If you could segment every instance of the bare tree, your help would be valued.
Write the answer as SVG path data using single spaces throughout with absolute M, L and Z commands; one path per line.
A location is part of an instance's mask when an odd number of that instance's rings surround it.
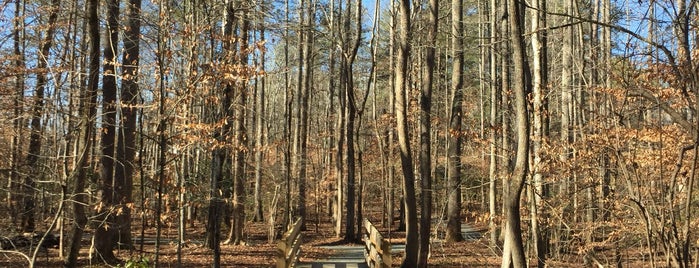
M 122 60 L 123 68 L 121 95 L 121 129 L 117 141 L 115 177 L 116 193 L 119 199 L 115 201 L 122 212 L 117 215 L 118 232 L 117 241 L 120 246 L 133 247 L 131 235 L 131 209 L 133 186 L 134 163 L 136 148 L 135 144 L 136 136 L 137 107 L 139 91 L 138 80 L 138 72 L 140 57 L 141 0 L 128 0 L 127 9 L 128 27 L 125 28 L 124 51 Z
M 462 24 L 463 16 L 463 1 L 459 0 L 452 0 L 452 30 L 452 51 L 453 55 L 452 70 L 452 93 L 451 108 L 449 122 L 449 127 L 447 151 L 448 156 L 447 163 L 448 174 L 447 183 L 447 220 L 446 240 L 450 242 L 455 242 L 462 241 L 463 237 L 461 233 L 461 162 L 462 140 L 461 129 L 462 122 L 463 80 L 463 28 Z
M 409 133 L 408 129 L 406 92 L 408 88 L 407 84 L 408 68 L 408 59 L 410 55 L 411 21 L 410 17 L 411 11 L 410 0 L 402 0 L 400 3 L 400 33 L 398 40 L 397 71 L 395 77 L 395 112 L 397 127 L 398 144 L 403 174 L 404 200 L 403 205 L 406 211 L 405 219 L 406 225 L 406 254 L 401 267 L 417 267 L 418 244 L 417 207 L 414 182 L 415 178 Z
M 98 0 L 91 0 L 87 2 L 87 20 L 89 44 L 89 68 L 87 88 L 82 90 L 80 96 L 80 137 L 77 144 L 79 154 L 75 166 L 75 181 L 72 190 L 72 194 L 75 202 L 72 203 L 74 217 L 74 221 L 71 229 L 67 247 L 69 250 L 64 262 L 64 267 L 76 267 L 78 256 L 81 246 L 83 233 L 88 224 L 88 220 L 85 209 L 85 205 L 88 199 L 85 190 L 85 185 L 87 181 L 92 158 L 91 153 L 93 145 L 94 120 L 96 115 L 96 110 L 97 94 L 100 69 L 100 50 L 99 19 L 97 13 L 99 2 Z
M 114 207 L 116 195 L 114 187 L 115 183 L 114 171 L 115 161 L 116 117 L 117 86 L 116 75 L 116 51 L 119 38 L 119 0 L 108 0 L 107 5 L 107 40 L 104 45 L 104 56 L 102 89 L 103 93 L 102 120 L 103 129 L 100 141 L 101 155 L 100 162 L 101 166 L 100 173 L 99 205 L 96 212 L 98 219 L 95 234 L 95 253 L 93 257 L 95 261 L 111 264 L 118 262 L 113 252 L 116 232 L 115 215 L 116 211 Z
M 422 90 L 420 97 L 420 156 L 419 154 L 421 184 L 422 188 L 421 213 L 419 236 L 420 242 L 418 261 L 418 267 L 427 267 L 429 254 L 432 206 L 432 182 L 431 171 L 432 167 L 431 154 L 431 113 L 433 81 L 435 65 L 435 54 L 437 38 L 439 0 L 430 0 L 428 9 L 429 13 L 428 32 L 428 43 L 425 55 L 425 73 Z M 453 23 L 461 24 L 461 21 L 454 21 Z M 455 46 L 454 49 L 461 49 Z M 460 9 L 456 11 L 460 13 Z
M 503 187 L 503 203 L 505 211 L 505 237 L 503 249 L 503 257 L 501 267 L 506 268 L 511 266 L 518 267 L 526 267 L 526 261 L 521 234 L 520 199 L 528 169 L 529 149 L 529 121 L 527 93 L 531 91 L 528 62 L 527 60 L 523 34 L 523 3 L 518 0 L 514 0 L 510 2 L 506 1 L 510 31 L 510 41 L 512 46 L 513 76 L 513 88 L 515 96 L 515 108 L 517 141 L 515 166 L 513 172 L 508 178 L 504 178 Z
M 542 148 L 544 140 L 544 117 L 546 113 L 545 98 L 548 80 L 547 79 L 547 58 L 546 1 L 542 0 L 534 0 L 532 3 L 534 9 L 531 18 L 532 37 L 531 39 L 533 64 L 532 69 L 533 77 L 532 81 L 533 99 L 533 127 L 532 131 L 533 147 L 532 146 L 533 161 L 532 165 L 533 169 L 532 184 L 529 188 L 530 192 L 531 236 L 535 245 L 534 250 L 537 260 L 537 265 L 541 268 L 545 267 L 548 253 L 548 236 L 546 228 L 546 217 L 545 210 L 542 209 L 542 199 L 548 196 L 547 190 L 543 183 L 542 164 Z

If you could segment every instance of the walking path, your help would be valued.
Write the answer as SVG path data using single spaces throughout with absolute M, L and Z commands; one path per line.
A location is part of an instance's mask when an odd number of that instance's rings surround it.
M 343 245 L 339 246 L 324 246 L 320 248 L 332 250 L 335 253 L 325 259 L 316 260 L 311 263 L 300 263 L 295 267 L 304 268 L 368 268 L 364 256 L 364 245 Z M 466 224 L 462 224 L 461 229 L 463 236 L 467 241 L 480 239 L 483 235 Z M 400 252 L 405 250 L 405 245 L 403 244 L 391 245 L 391 252 L 393 253 Z M 432 243 L 442 243 L 442 239 L 437 239 Z

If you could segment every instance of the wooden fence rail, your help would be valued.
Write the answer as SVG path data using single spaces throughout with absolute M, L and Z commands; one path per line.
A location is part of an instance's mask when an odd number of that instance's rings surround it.
M 278 242 L 277 259 L 277 268 L 289 268 L 294 266 L 298 258 L 300 252 L 301 240 L 301 234 L 300 230 L 301 228 L 302 218 L 299 218 L 291 227 L 288 231 L 284 233 L 281 240 Z
M 390 268 L 392 264 L 391 245 L 389 241 L 383 237 L 369 220 L 365 218 L 364 223 L 364 227 L 365 235 L 364 233 L 365 249 L 365 256 L 367 264 L 372 268 Z

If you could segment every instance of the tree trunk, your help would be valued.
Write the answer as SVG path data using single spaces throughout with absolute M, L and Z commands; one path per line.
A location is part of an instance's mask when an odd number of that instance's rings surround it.
M 546 10 L 546 2 L 543 0 L 535 0 L 532 2 L 534 9 L 531 20 L 532 34 L 531 42 L 532 46 L 533 70 L 533 108 L 534 112 L 533 117 L 534 124 L 533 129 L 533 146 L 532 150 L 533 158 L 533 171 L 532 186 L 530 186 L 531 236 L 534 243 L 534 250 L 537 261 L 537 266 L 541 268 L 545 267 L 548 253 L 548 237 L 546 227 L 546 218 L 544 210 L 540 210 L 542 207 L 542 198 L 546 198 L 548 194 L 543 183 L 542 164 L 542 148 L 544 136 L 544 117 L 547 112 L 544 105 L 547 85 L 547 67 Z
M 263 156 L 265 115 L 265 109 L 266 99 L 265 92 L 266 82 L 265 75 L 257 79 L 255 83 L 259 83 L 259 89 L 256 110 L 256 128 L 255 149 L 256 147 L 255 156 L 255 178 L 254 201 L 254 221 L 259 222 L 264 222 L 263 211 L 262 196 L 261 192 L 262 184 L 262 168 Z M 265 51 L 262 49 L 260 57 L 260 67 L 263 73 L 265 71 Z M 265 26 L 260 23 L 260 35 L 263 40 L 265 39 Z
M 286 196 L 285 201 L 285 208 L 283 220 L 284 231 L 291 226 L 293 220 L 291 218 L 291 179 L 292 175 L 291 164 L 291 137 L 292 139 L 291 130 L 292 120 L 293 114 L 292 110 L 293 102 L 292 92 L 290 87 L 289 76 L 289 72 L 285 72 L 284 77 L 285 93 L 284 97 L 285 105 L 284 115 L 285 121 L 283 130 L 285 143 L 284 154 L 284 165 L 285 191 Z M 286 25 L 284 43 L 284 63 L 287 70 L 289 69 L 289 44 L 288 39 L 289 39 L 290 17 L 289 0 L 285 0 Z
M 21 197 L 20 190 L 20 169 L 22 166 L 22 161 L 23 135 L 25 127 L 22 117 L 25 81 L 25 75 L 19 70 L 14 80 L 15 91 L 15 95 L 13 99 L 13 125 L 14 131 L 11 146 L 11 172 L 8 184 L 7 198 L 11 221 L 16 224 L 18 219 L 19 205 L 22 200 L 17 200 Z M 24 52 L 22 44 L 24 43 L 23 32 L 24 30 L 22 22 L 23 10 L 23 0 L 16 0 L 15 5 L 15 16 L 13 26 L 13 51 L 15 58 L 15 69 L 22 70 L 26 69 Z
M 232 241 L 234 245 L 240 245 L 243 241 L 243 231 L 245 223 L 245 186 L 246 182 L 245 161 L 248 148 L 247 130 L 245 125 L 247 96 L 247 79 L 235 82 L 236 95 L 234 107 L 235 111 L 235 139 L 236 143 L 235 150 L 235 171 L 233 201 L 233 221 L 232 228 L 233 232 Z M 242 14 L 240 20 L 239 36 L 241 36 L 238 49 L 235 53 L 239 55 L 238 63 L 244 71 L 248 66 L 248 49 L 250 21 L 249 16 L 251 6 L 245 5 L 237 8 Z M 238 76 L 246 76 L 245 71 Z
M 463 237 L 461 233 L 461 166 L 462 137 L 461 133 L 462 117 L 463 87 L 463 41 L 462 37 L 463 29 L 462 23 L 463 17 L 462 13 L 463 5 L 462 0 L 452 0 L 452 51 L 453 55 L 452 68 L 452 95 L 453 93 L 449 122 L 448 142 L 447 151 L 448 156 L 447 163 L 448 174 L 447 183 L 447 219 L 446 240 L 449 242 L 455 242 L 462 241 Z
M 395 196 L 395 151 L 394 147 L 395 139 L 395 127 L 390 125 L 388 132 L 387 151 L 388 149 L 388 160 L 387 197 L 387 208 L 389 233 L 394 224 Z M 396 68 L 395 57 L 395 45 L 396 23 L 397 14 L 395 1 L 391 1 L 391 14 L 389 40 L 389 86 L 390 92 L 389 107 L 394 117 L 395 115 L 395 101 L 396 83 L 395 72 Z
M 406 225 L 406 247 L 405 256 L 401 267 L 417 267 L 418 244 L 417 206 L 414 183 L 415 179 L 409 133 L 408 129 L 406 93 L 408 86 L 406 82 L 408 74 L 408 59 L 410 55 L 410 51 L 411 25 L 410 20 L 411 8 L 409 0 L 400 0 L 400 33 L 398 41 L 398 45 L 397 70 L 395 78 L 395 96 L 396 100 L 395 111 L 397 127 L 398 144 L 403 174 L 404 200 L 403 206 L 405 207 L 406 213 L 405 219 Z
M 114 247 L 117 228 L 115 222 L 115 215 L 112 210 L 115 203 L 114 173 L 115 161 L 116 115 L 117 86 L 116 79 L 116 57 L 115 53 L 118 45 L 119 0 L 109 0 L 107 4 L 107 41 L 104 46 L 103 87 L 103 109 L 101 139 L 101 152 L 100 187 L 98 199 L 100 203 L 96 212 L 98 217 L 95 235 L 95 253 L 93 257 L 94 261 L 112 264 L 118 261 L 112 251 Z
M 419 154 L 421 184 L 422 188 L 421 214 L 419 236 L 420 242 L 418 260 L 418 267 L 427 267 L 430 243 L 431 218 L 432 214 L 432 197 L 431 156 L 431 111 L 433 80 L 435 65 L 436 38 L 438 26 L 438 0 L 430 0 L 428 11 L 429 9 L 428 36 L 428 44 L 426 50 L 425 58 L 426 68 L 420 100 L 420 156 Z M 460 12 L 460 8 L 459 10 L 454 12 Z M 454 23 L 461 23 L 459 21 Z
M 496 0 L 489 0 L 490 40 L 490 71 L 490 95 L 491 99 L 489 123 L 491 127 L 489 139 L 489 149 L 490 153 L 489 170 L 489 213 L 488 222 L 490 237 L 489 241 L 492 248 L 496 248 L 498 243 L 498 230 L 496 221 L 497 209 L 496 198 L 497 190 L 497 179 L 499 163 L 498 162 L 498 134 L 497 127 L 500 122 L 498 113 L 500 105 L 501 95 L 501 88 L 498 79 L 498 65 L 499 61 L 498 56 L 499 46 L 498 29 L 499 29 L 497 13 L 497 5 Z
M 136 126 L 138 97 L 139 93 L 138 78 L 138 72 L 140 56 L 140 24 L 141 0 L 129 0 L 127 7 L 128 26 L 125 31 L 123 62 L 123 74 L 121 98 L 123 104 L 121 108 L 121 113 L 122 128 L 117 142 L 115 180 L 117 194 L 119 207 L 122 211 L 116 218 L 118 229 L 117 241 L 120 246 L 133 247 L 131 235 L 131 212 L 130 205 L 132 201 L 134 162 L 136 149 L 135 144 L 137 130 Z
M 346 120 L 345 131 L 347 171 L 347 177 L 346 181 L 347 189 L 347 194 L 345 202 L 346 212 L 345 241 L 352 242 L 356 242 L 354 224 L 355 220 L 356 204 L 355 198 L 356 180 L 355 143 L 355 122 L 357 114 L 357 106 L 354 88 L 353 65 L 359 47 L 361 36 L 361 2 L 356 2 L 356 23 L 357 35 L 354 40 L 354 43 L 350 43 L 350 24 L 352 19 L 350 6 L 355 1 L 347 0 L 345 4 L 346 14 L 343 24 L 343 55 L 341 75 L 341 81 L 345 96 L 345 114 Z
M 77 260 L 81 246 L 83 231 L 87 227 L 88 221 L 84 204 L 87 204 L 87 197 L 84 191 L 87 181 L 91 164 L 91 153 L 93 144 L 94 120 L 96 113 L 97 92 L 99 79 L 100 57 L 99 19 L 97 12 L 99 4 L 99 0 L 91 0 L 87 2 L 87 22 L 89 42 L 89 68 L 87 88 L 82 90 L 80 97 L 80 129 L 81 133 L 78 143 L 78 150 L 79 154 L 75 166 L 75 180 L 72 192 L 75 202 L 72 203 L 73 211 L 75 220 L 72 225 L 67 246 L 69 250 L 64 262 L 64 267 L 73 267 L 77 266 Z
M 300 100 L 299 107 L 300 117 L 298 122 L 299 134 L 299 143 L 300 149 L 299 154 L 300 160 L 298 163 L 298 173 L 299 179 L 298 183 L 299 191 L 299 199 L 297 211 L 297 216 L 302 219 L 302 229 L 305 230 L 306 208 L 307 167 L 308 161 L 308 133 L 309 127 L 308 123 L 309 117 L 309 93 L 311 89 L 312 73 L 313 31 L 315 19 L 315 2 L 311 0 L 307 7 L 308 13 L 308 17 L 305 23 L 305 42 L 302 42 L 302 51 L 298 51 L 304 53 L 303 62 L 303 83 L 300 90 Z M 304 13 L 303 6 L 304 4 L 302 0 L 300 12 Z M 302 14 L 301 17 L 306 17 Z
M 521 234 L 520 211 L 520 199 L 525 179 L 527 175 L 529 152 L 529 122 L 527 93 L 531 90 L 528 65 L 523 35 L 523 3 L 518 0 L 514 0 L 507 4 L 512 50 L 513 72 L 513 88 L 515 95 L 515 109 L 517 142 L 515 167 L 510 177 L 504 179 L 503 200 L 505 208 L 506 224 L 502 263 L 501 267 L 506 268 L 511 266 L 518 267 L 523 267 L 527 266 Z

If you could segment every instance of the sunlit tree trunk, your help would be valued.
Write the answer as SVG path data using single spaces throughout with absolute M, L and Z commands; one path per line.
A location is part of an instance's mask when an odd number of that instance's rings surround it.
M 499 101 L 501 100 L 500 91 L 501 87 L 498 78 L 498 70 L 497 66 L 500 61 L 498 57 L 499 46 L 498 31 L 499 27 L 498 23 L 497 10 L 498 10 L 496 0 L 489 0 L 489 26 L 490 36 L 489 40 L 490 44 L 490 66 L 489 70 L 490 84 L 490 116 L 489 121 L 491 128 L 489 138 L 489 150 L 490 154 L 489 169 L 489 211 L 488 224 L 490 236 L 489 242 L 491 247 L 495 248 L 498 243 L 498 230 L 496 221 L 497 209 L 497 180 L 499 163 L 498 158 L 499 153 L 498 146 L 498 136 L 499 132 L 497 127 L 499 124 Z
M 453 55 L 452 68 L 452 90 L 451 111 L 450 111 L 447 154 L 448 154 L 447 165 L 448 172 L 447 185 L 447 219 L 446 240 L 449 242 L 455 242 L 462 241 L 461 226 L 461 168 L 462 137 L 461 132 L 462 128 L 463 76 L 463 28 L 462 24 L 463 16 L 463 0 L 452 0 L 452 6 L 451 10 L 452 24 L 451 28 L 452 38 L 452 51 Z
M 260 222 L 264 221 L 263 213 L 262 190 L 262 170 L 263 156 L 265 116 L 266 95 L 266 82 L 265 75 L 261 77 L 257 78 L 256 82 L 259 88 L 258 93 L 257 105 L 255 109 L 256 122 L 255 147 L 255 175 L 254 204 L 254 221 Z M 262 42 L 265 40 L 265 26 L 262 22 L 263 18 L 258 18 Z M 260 56 L 260 67 L 263 73 L 265 72 L 265 52 L 263 49 Z
M 234 177 L 233 202 L 232 236 L 229 237 L 229 241 L 236 245 L 243 243 L 244 236 L 243 231 L 246 220 L 245 205 L 246 193 L 245 189 L 246 179 L 245 160 L 248 149 L 248 144 L 247 131 L 245 123 L 247 113 L 246 111 L 248 88 L 247 72 L 249 57 L 249 34 L 251 5 L 240 4 L 236 8 L 239 13 L 239 32 L 240 40 L 237 47 L 232 47 L 237 55 L 236 63 L 241 70 L 236 81 L 232 82 L 234 87 L 234 102 L 233 107 L 235 115 L 235 148 Z
M 362 6 L 360 1 L 355 3 L 356 16 L 355 20 L 356 24 L 357 34 L 353 42 L 350 42 L 351 34 L 352 11 L 351 6 L 354 1 L 347 0 L 345 4 L 346 14 L 344 18 L 342 31 L 343 39 L 342 49 L 341 82 L 345 97 L 345 126 L 344 130 L 347 167 L 346 181 L 347 189 L 347 195 L 345 201 L 346 214 L 345 241 L 355 241 L 355 226 L 356 208 L 355 194 L 356 184 L 355 137 L 355 127 L 357 112 L 357 106 L 356 95 L 354 89 L 353 67 L 359 46 L 361 37 L 361 12 Z
M 289 71 L 284 72 L 284 101 L 285 105 L 284 114 L 284 147 L 284 169 L 285 193 L 285 207 L 283 225 L 285 231 L 292 223 L 291 214 L 291 188 L 292 168 L 291 164 L 292 158 L 291 153 L 292 147 L 291 137 L 292 139 L 291 128 L 293 113 L 292 109 L 293 103 L 292 90 L 290 86 Z M 290 17 L 289 0 L 285 0 L 286 25 L 284 43 L 284 65 L 286 70 L 289 70 L 289 39 Z
M 387 209 L 389 230 L 393 227 L 394 223 L 395 197 L 395 151 L 394 147 L 395 141 L 395 128 L 390 125 L 388 132 L 388 141 L 387 143 L 388 157 L 387 200 Z M 390 92 L 389 101 L 389 109 L 395 118 L 395 100 L 396 84 L 395 71 L 396 67 L 395 56 L 395 48 L 396 20 L 397 16 L 396 9 L 396 1 L 391 1 L 390 7 L 391 9 L 390 27 L 389 34 L 389 88 Z
M 543 118 L 546 114 L 545 100 L 547 84 L 547 72 L 546 5 L 545 0 L 534 0 L 532 3 L 534 9 L 532 12 L 531 20 L 532 65 L 533 114 L 532 145 L 533 162 L 532 165 L 533 169 L 532 184 L 529 188 L 530 192 L 531 237 L 534 243 L 534 250 L 537 261 L 537 266 L 541 268 L 545 267 L 548 250 L 548 237 L 546 227 L 547 219 L 545 212 L 542 208 L 542 198 L 546 198 L 548 194 L 543 183 L 542 164 L 542 147 L 544 140 L 544 131 Z
M 403 205 L 406 211 L 405 219 L 406 227 L 406 246 L 405 257 L 401 266 L 404 267 L 417 267 L 418 242 L 417 207 L 414 182 L 415 178 L 408 126 L 407 115 L 407 107 L 406 92 L 408 88 L 407 82 L 408 70 L 408 61 L 410 54 L 411 26 L 410 20 L 411 8 L 409 0 L 402 0 L 399 2 L 400 12 L 400 34 L 398 38 L 398 50 L 395 80 L 395 113 L 397 125 L 396 126 L 401 163 L 403 173 L 404 201 Z
M 515 98 L 515 111 L 516 123 L 515 128 L 517 140 L 515 165 L 513 171 L 509 177 L 504 178 L 503 189 L 503 205 L 505 209 L 505 226 L 502 267 L 507 268 L 511 266 L 516 267 L 527 267 L 521 233 L 520 200 L 522 191 L 527 174 L 529 153 L 529 121 L 527 93 L 531 91 L 528 62 L 526 55 L 526 49 L 524 45 L 523 28 L 524 23 L 523 4 L 520 0 L 512 0 L 511 2 L 505 1 L 507 6 L 508 20 L 510 28 L 510 39 L 512 50 L 513 71 L 512 75 Z

